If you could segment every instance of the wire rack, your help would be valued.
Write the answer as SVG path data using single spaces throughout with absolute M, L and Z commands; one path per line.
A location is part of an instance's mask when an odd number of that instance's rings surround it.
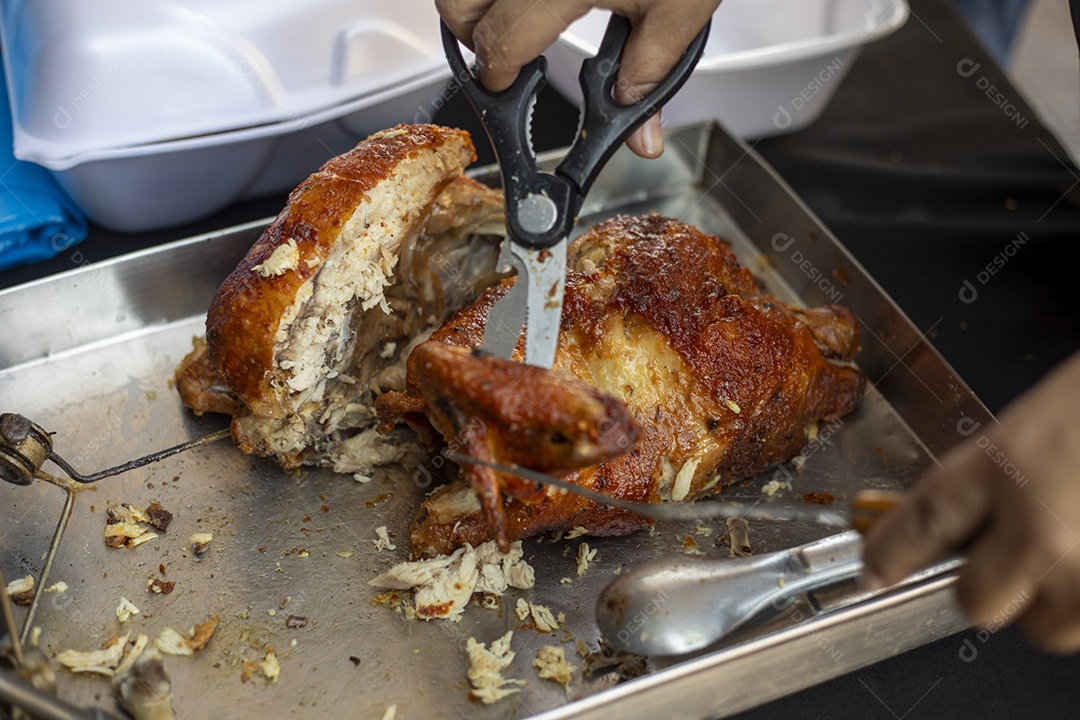
M 229 430 L 223 430 L 87 475 L 78 471 L 54 450 L 52 434 L 24 416 L 13 413 L 2 413 L 0 417 L 0 478 L 15 485 L 28 486 L 37 480 L 56 486 L 65 493 L 66 499 L 49 546 L 40 575 L 35 582 L 35 591 L 21 628 L 17 624 L 5 577 L 0 569 L 0 610 L 9 645 L 2 649 L 5 667 L 0 672 L 0 706 L 13 717 L 28 717 L 49 720 L 112 718 L 116 716 L 100 708 L 80 709 L 63 702 L 55 696 L 55 676 L 47 658 L 28 644 L 30 631 L 54 561 L 60 548 L 75 505 L 75 493 L 78 486 L 90 484 L 164 459 L 185 451 L 211 443 L 229 436 Z M 66 477 L 59 477 L 42 469 L 47 461 L 59 467 Z

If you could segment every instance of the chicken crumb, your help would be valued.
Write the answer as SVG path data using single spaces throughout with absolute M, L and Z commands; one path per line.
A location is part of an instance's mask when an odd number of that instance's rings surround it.
M 200 624 L 193 626 L 189 631 L 189 636 L 186 642 L 191 649 L 196 651 L 201 649 L 206 646 L 216 630 L 220 621 L 220 616 L 215 613 L 206 621 Z
M 72 672 L 79 673 L 90 673 L 111 676 L 119 665 L 124 654 L 129 634 L 125 634 L 106 649 L 85 652 L 72 650 L 66 650 L 56 655 L 56 660 L 63 666 Z
M 189 538 L 191 545 L 191 550 L 194 554 L 199 555 L 205 553 L 213 539 L 213 533 L 209 532 L 200 532 L 192 534 Z
M 682 550 L 684 554 L 691 555 L 703 555 L 704 553 L 700 549 L 696 541 L 692 535 L 686 535 L 682 541 Z
M 35 593 L 35 581 L 33 576 L 29 574 L 21 578 L 12 581 L 6 586 L 5 591 L 13 603 L 17 605 L 30 605 L 33 600 Z
M 156 594 L 168 595 L 175 589 L 175 581 L 164 581 L 159 578 L 152 578 L 147 585 L 147 591 Z
M 279 678 L 281 668 L 276 653 L 272 647 L 267 647 L 266 654 L 263 660 L 248 661 L 243 664 L 241 676 L 241 681 L 246 682 L 251 679 L 256 672 L 261 672 L 271 684 L 276 684 Z
M 124 623 L 134 615 L 139 614 L 141 610 L 125 597 L 121 596 L 119 605 L 116 609 L 116 614 L 119 622 Z
M 397 549 L 397 547 L 391 540 L 386 526 L 375 527 L 375 530 L 377 537 L 373 542 L 377 551 L 387 550 L 392 551 Z
M 107 507 L 106 524 L 104 532 L 104 541 L 107 547 L 115 549 L 120 548 L 134 548 L 158 537 L 156 533 L 149 529 L 153 524 L 153 520 L 138 506 L 126 503 Z
M 543 646 L 538 649 L 536 659 L 532 662 L 540 678 L 554 681 L 562 685 L 568 692 L 573 673 L 577 668 L 566 660 L 564 648 L 560 646 Z
M 558 628 L 560 623 L 548 607 L 528 601 L 522 598 L 518 598 L 515 609 L 516 616 L 523 622 L 531 617 L 536 628 L 539 632 L 546 633 L 552 632 Z M 560 613 L 560 618 L 564 618 L 564 614 Z
M 164 627 L 154 642 L 155 646 L 162 654 L 188 656 L 193 655 L 193 650 L 187 643 L 185 638 L 177 631 L 168 627 Z
M 739 557 L 747 555 L 752 552 L 749 536 L 749 523 L 743 518 L 734 517 L 726 520 L 727 532 L 724 539 L 729 548 L 729 556 L 734 557 Z
M 484 704 L 491 704 L 505 697 L 519 692 L 519 686 L 527 684 L 522 680 L 503 677 L 502 671 L 512 663 L 517 653 L 509 649 L 514 631 L 508 631 L 504 636 L 491 642 L 490 649 L 473 637 L 468 638 L 466 648 L 470 662 L 467 674 L 472 689 L 470 695 Z
M 534 587 L 535 571 L 523 558 L 524 553 L 520 541 L 512 543 L 509 553 L 503 554 L 493 540 L 474 548 L 467 544 L 450 555 L 410 562 L 399 563 L 369 582 L 372 586 L 392 590 L 413 589 L 415 597 L 415 614 L 422 619 L 444 618 L 455 619 L 459 617 L 475 591 L 501 597 L 508 587 L 523 589 Z
M 596 548 L 591 550 L 587 542 L 579 544 L 576 562 L 576 568 L 577 576 L 581 577 L 587 572 L 590 562 L 595 559 L 597 552 Z
M 188 656 L 193 655 L 195 651 L 203 649 L 211 639 L 220 621 L 220 615 L 214 614 L 210 619 L 191 628 L 187 638 L 170 627 L 164 627 L 154 642 L 155 646 L 162 654 Z
M 774 495 L 786 486 L 775 479 L 772 479 L 762 487 L 761 492 L 763 494 L 770 497 Z
M 166 532 L 173 519 L 173 514 L 164 508 L 157 502 L 151 502 L 145 512 L 148 522 L 157 529 Z
M 835 501 L 835 497 L 828 491 L 823 491 L 819 492 L 815 492 L 805 493 L 803 496 L 803 502 L 809 504 L 830 505 Z
M 266 678 L 272 683 L 277 683 L 280 675 L 281 667 L 273 647 L 268 647 L 265 659 L 258 664 Z

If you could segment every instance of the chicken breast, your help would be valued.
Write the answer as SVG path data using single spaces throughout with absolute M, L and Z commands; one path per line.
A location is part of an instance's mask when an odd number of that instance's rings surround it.
M 857 323 L 848 310 L 834 306 L 806 310 L 789 307 L 762 293 L 727 243 L 668 217 L 619 217 L 597 225 L 573 243 L 556 362 L 551 371 L 503 361 L 470 351 L 480 346 L 488 310 L 512 286 L 512 278 L 487 291 L 414 350 L 408 362 L 408 391 L 384 394 L 376 405 L 386 429 L 400 416 L 426 435 L 486 460 L 512 462 L 563 475 L 575 483 L 622 499 L 643 502 L 690 501 L 762 472 L 800 453 L 812 423 L 839 417 L 853 410 L 864 391 L 864 377 L 849 364 L 858 348 Z M 622 535 L 648 525 L 650 519 L 475 466 L 464 469 L 464 479 L 427 497 L 409 533 L 414 554 L 425 557 L 494 538 L 502 544 L 545 531 L 581 528 L 594 535 Z M 521 341 L 514 359 L 524 355 Z
M 461 174 L 475 155 L 467 132 L 429 125 L 402 126 L 369 137 L 353 150 L 330 161 L 292 192 L 287 205 L 221 286 L 209 309 L 205 350 L 197 346 L 177 371 L 177 384 L 184 402 L 197 412 L 225 412 L 233 415 L 233 438 L 244 452 L 273 456 L 288 468 L 304 463 L 332 465 L 340 472 L 351 472 L 364 463 L 346 444 L 376 421 L 372 405 L 376 391 L 404 387 L 404 360 L 413 346 L 483 288 L 499 280 L 494 271 L 498 239 L 485 237 L 504 233 L 501 195 Z M 380 458 L 399 459 L 399 454 L 382 452 Z M 358 444 L 370 448 L 376 444 L 369 437 Z

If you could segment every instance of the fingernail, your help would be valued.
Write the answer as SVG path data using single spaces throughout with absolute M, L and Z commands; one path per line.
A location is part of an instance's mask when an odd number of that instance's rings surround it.
M 649 157 L 654 158 L 658 157 L 662 154 L 664 142 L 662 126 L 661 126 L 659 112 L 648 119 L 645 124 L 641 127 L 641 150 Z

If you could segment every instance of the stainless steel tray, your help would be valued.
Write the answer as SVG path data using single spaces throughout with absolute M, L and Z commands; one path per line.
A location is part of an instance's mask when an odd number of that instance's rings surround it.
M 377 716 L 394 703 L 399 718 L 441 717 L 650 718 L 659 716 L 714 717 L 728 715 L 963 629 L 966 624 L 950 598 L 951 577 L 936 578 L 850 607 L 850 584 L 809 596 L 718 646 L 689 657 L 649 662 L 647 675 L 619 684 L 611 673 L 585 680 L 578 669 L 570 692 L 537 677 L 530 664 L 539 645 L 561 643 L 580 668 L 573 639 L 520 627 L 512 608 L 519 595 L 566 613 L 571 635 L 596 649 L 595 598 L 615 574 L 653 557 L 682 554 L 683 539 L 694 527 L 670 522 L 626 538 L 525 541 L 526 557 L 538 570 L 535 590 L 510 592 L 497 612 L 472 605 L 459 623 L 407 621 L 398 611 L 369 604 L 375 592 L 366 581 L 407 555 L 407 524 L 428 487 L 423 473 L 383 469 L 369 485 L 314 469 L 290 475 L 271 463 L 243 455 L 225 441 L 107 480 L 81 493 L 50 582 L 65 580 L 68 592 L 48 595 L 37 618 L 47 650 L 93 649 L 119 629 L 114 609 L 123 595 L 144 611 L 124 627 L 154 637 L 165 625 L 183 631 L 217 611 L 224 620 L 208 647 L 193 657 L 167 658 L 181 718 Z M 773 477 L 792 484 L 771 502 L 800 503 L 803 493 L 828 489 L 842 505 L 861 487 L 906 488 L 974 423 L 993 418 L 914 326 L 828 231 L 753 152 L 715 125 L 670 132 L 664 158 L 646 162 L 622 151 L 613 158 L 589 197 L 582 226 L 616 213 L 661 212 L 731 239 L 738 254 L 777 297 L 811 304 L 842 302 L 858 316 L 864 333 L 859 361 L 872 386 L 858 410 L 834 426 L 825 426 L 800 472 L 787 466 L 725 492 L 754 495 Z M 205 310 L 218 285 L 260 233 L 263 221 L 140 252 L 0 292 L 0 411 L 20 412 L 53 432 L 56 451 L 83 471 L 97 470 L 226 426 L 222 418 L 197 418 L 183 408 L 170 383 L 173 369 L 202 330 Z M 64 498 L 53 488 L 37 482 L 30 487 L 0 486 L 2 569 L 9 579 L 38 571 Z M 519 696 L 485 707 L 467 699 L 465 642 L 471 635 L 487 643 L 512 628 L 517 657 L 507 675 L 528 680 Z M 106 504 L 114 501 L 148 505 L 153 498 L 177 515 L 167 534 L 134 550 L 110 550 L 103 543 Z M 780 549 L 823 537 L 823 528 L 795 523 L 755 523 L 750 530 L 755 553 Z M 77 705 L 114 707 L 106 681 L 59 671 L 59 696 Z M 274 646 L 283 666 L 278 683 L 241 682 L 241 662 L 259 658 L 266 644 Z M 215 532 L 210 552 L 200 559 L 185 552 L 188 536 L 197 529 Z M 171 595 L 149 595 L 145 586 L 162 565 L 177 587 Z M 585 540 L 599 552 L 584 578 L 574 574 L 577 545 Z M 715 522 L 712 536 L 695 535 L 707 558 L 726 556 Z M 380 524 L 396 535 L 397 551 L 376 553 L 373 542 Z M 311 618 L 304 629 L 285 628 L 288 613 Z

